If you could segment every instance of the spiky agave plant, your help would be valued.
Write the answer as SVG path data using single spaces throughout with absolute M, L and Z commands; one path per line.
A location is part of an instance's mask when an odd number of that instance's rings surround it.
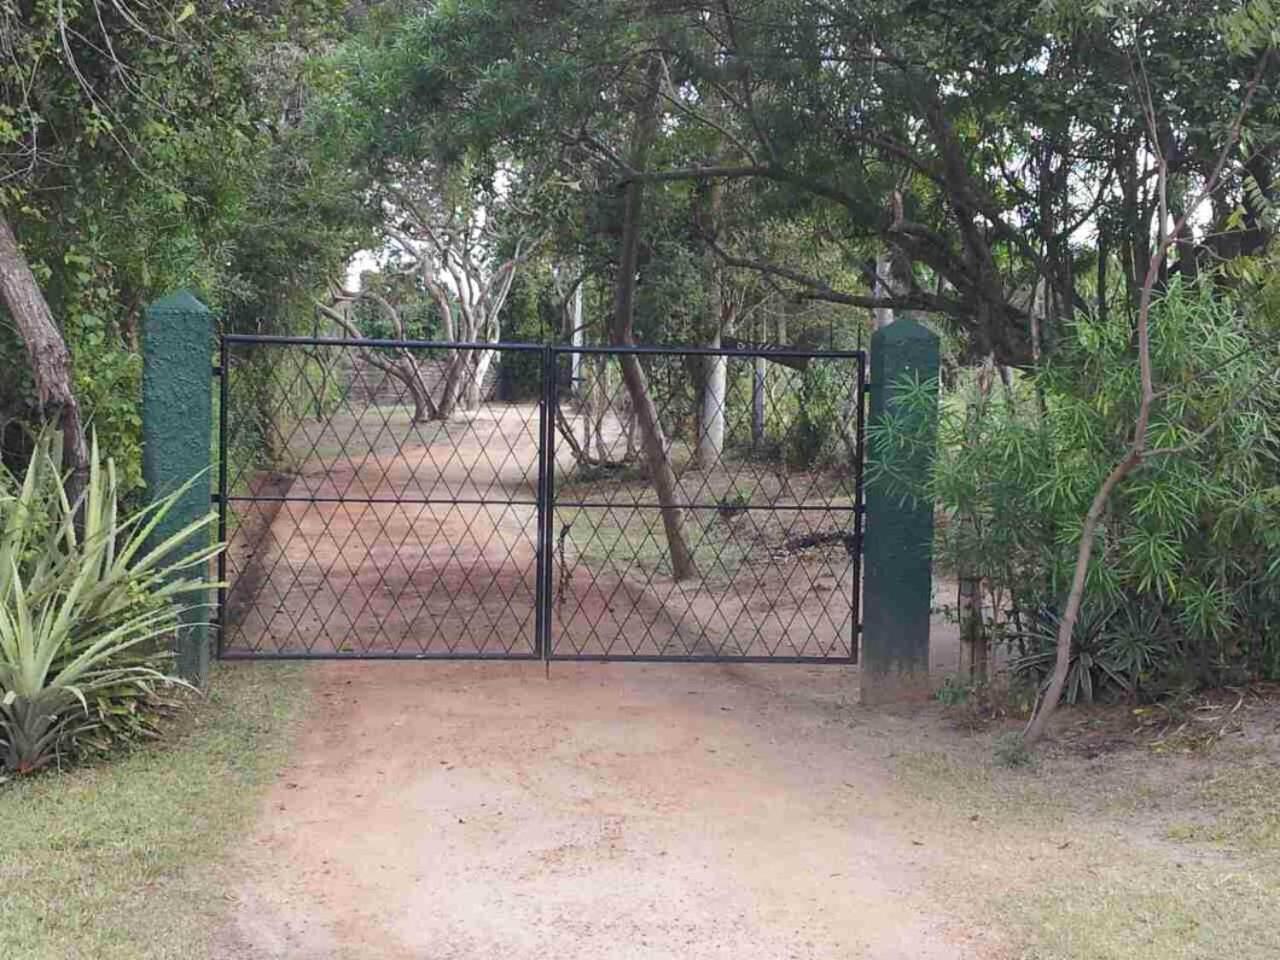
M 208 589 L 208 562 L 222 547 L 208 542 L 207 531 L 215 516 L 211 513 L 155 545 L 149 539 L 190 483 L 125 520 L 118 516 L 118 486 L 113 461 L 101 459 L 95 437 L 92 445 L 88 480 L 80 500 L 71 503 L 55 452 L 59 447 L 55 434 L 40 436 L 21 484 L 8 477 L 10 493 L 0 498 L 0 762 L 15 774 L 35 771 L 103 726 L 103 716 L 134 708 L 149 697 L 157 684 L 182 682 L 165 672 L 170 638 L 179 625 L 187 599 Z

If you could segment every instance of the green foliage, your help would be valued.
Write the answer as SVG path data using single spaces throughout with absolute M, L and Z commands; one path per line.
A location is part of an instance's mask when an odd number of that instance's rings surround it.
M 562 335 L 563 317 L 560 299 L 552 285 L 550 264 L 538 258 L 517 271 L 501 317 L 502 339 L 513 342 L 534 343 L 562 342 L 567 339 Z M 498 375 L 502 384 L 502 395 L 514 400 L 534 400 L 540 397 L 542 358 L 536 353 L 508 353 L 500 353 Z M 568 376 L 567 368 L 561 375 Z
M 721 515 L 727 517 L 739 514 L 751 505 L 751 493 L 739 487 L 735 487 L 717 499 L 717 507 Z
M 6 475 L 0 485 L 0 760 L 8 771 L 29 774 L 65 753 L 104 748 L 148 729 L 144 714 L 158 684 L 178 682 L 164 673 L 165 644 L 178 625 L 183 599 L 208 588 L 202 571 L 221 546 L 199 545 L 215 516 L 204 517 L 157 545 L 148 540 L 185 488 L 126 519 L 118 515 L 120 484 L 112 460 L 100 458 L 95 438 L 84 497 L 74 505 L 67 498 L 51 434 L 41 436 L 22 480 Z
M 1110 679 L 1123 686 L 1130 679 L 1124 675 L 1114 676 L 1106 654 L 1107 642 L 1106 629 L 1114 611 L 1098 608 L 1082 608 L 1073 629 L 1069 671 L 1063 695 L 1067 703 L 1094 702 L 1095 690 Z M 1061 620 L 1056 612 L 1046 609 L 1034 611 L 1030 628 L 1025 632 L 1014 633 L 1010 639 L 1028 647 L 1030 651 L 1012 660 L 1011 669 L 1016 676 L 1031 679 L 1044 687 L 1053 671 L 1057 653 L 1057 633 Z
M 971 692 L 970 687 L 960 681 L 954 676 L 949 676 L 944 679 L 943 684 L 936 693 L 936 698 L 945 705 L 953 707 L 962 705 L 968 700 Z
M 1189 288 L 1175 281 L 1153 309 L 1151 321 L 1156 402 L 1152 418 L 1150 455 L 1113 497 L 1085 583 L 1095 611 L 1128 609 L 1121 636 L 1079 625 L 1074 692 L 1086 697 L 1098 679 L 1125 692 L 1185 673 L 1206 680 L 1245 673 L 1274 677 L 1276 627 L 1280 622 L 1280 525 L 1274 523 L 1280 501 L 1280 375 L 1275 319 L 1256 299 L 1226 296 L 1208 282 Z M 1042 607 L 1054 611 L 1070 580 L 1081 521 L 1100 482 L 1122 455 L 1132 431 L 1138 397 L 1137 367 L 1127 319 L 1078 315 L 1045 368 L 1003 387 L 979 371 L 966 375 L 943 399 L 935 444 L 923 419 L 934 384 L 905 381 L 896 385 L 886 420 L 873 428 L 873 477 L 904 496 L 933 498 L 941 510 L 938 550 L 942 563 L 984 580 L 1000 631 L 1030 635 L 1039 629 L 1024 621 Z M 924 452 L 933 464 L 923 475 L 901 467 Z
M 812 362 L 806 367 L 799 378 L 798 403 L 795 418 L 787 431 L 785 456 L 788 465 L 796 469 L 810 469 L 837 456 L 842 442 L 840 432 L 845 421 L 848 398 L 848 385 L 835 366 L 829 363 Z
M 367 221 L 340 151 L 325 152 L 334 143 L 314 135 L 309 110 L 309 49 L 336 26 L 337 7 L 328 0 L 292 0 L 266 8 L 240 4 L 211 7 L 183 20 L 184 2 L 123 5 L 95 2 L 35 6 L 25 15 L 0 5 L 0 214 L 9 220 L 72 353 L 74 384 L 86 416 L 117 463 L 121 495 L 132 503 L 141 491 L 139 338 L 146 304 L 178 288 L 191 288 L 224 316 L 224 327 L 233 331 L 299 333 L 311 320 L 310 294 L 328 281 L 368 234 Z M 0 314 L 0 365 L 22 373 L 0 388 L 0 422 L 37 420 L 24 350 L 11 325 Z
M 993 756 L 995 763 L 999 766 L 1011 769 L 1027 768 L 1034 765 L 1035 759 L 1028 747 L 1022 734 L 1015 731 L 1010 731 L 1001 734 L 995 738 Z
M 1181 654 L 1178 637 L 1164 627 L 1158 617 L 1141 611 L 1139 603 L 1122 610 L 1089 605 L 1082 609 L 1074 625 L 1070 666 L 1063 696 L 1068 703 L 1091 702 L 1105 694 L 1136 696 L 1141 688 L 1173 676 Z M 1033 612 L 1025 630 L 1011 632 L 1006 638 L 1022 651 L 1009 663 L 1012 674 L 1040 686 L 1046 686 L 1055 662 L 1060 617 L 1053 609 L 1041 608 Z

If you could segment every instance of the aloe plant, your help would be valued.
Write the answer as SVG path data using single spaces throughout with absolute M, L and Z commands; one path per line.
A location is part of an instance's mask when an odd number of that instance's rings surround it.
M 113 462 L 100 456 L 96 439 L 92 441 L 88 481 L 79 500 L 70 502 L 57 457 L 57 437 L 47 433 L 39 438 L 23 479 L 0 478 L 0 529 L 0 764 L 18 774 L 39 769 L 103 726 L 103 716 L 131 710 L 151 696 L 156 685 L 183 682 L 165 672 L 171 639 L 192 595 L 208 590 L 207 565 L 222 545 L 209 543 L 207 532 L 216 515 L 208 514 L 155 545 L 150 539 L 186 487 L 121 520 L 118 511 L 118 483 Z

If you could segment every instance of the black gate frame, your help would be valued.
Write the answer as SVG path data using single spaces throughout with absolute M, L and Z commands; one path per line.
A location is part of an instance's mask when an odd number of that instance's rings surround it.
M 479 505 L 533 505 L 537 511 L 535 587 L 531 599 L 534 609 L 534 642 L 531 652 L 473 653 L 320 653 L 240 652 L 226 650 L 227 559 L 225 550 L 218 555 L 217 569 L 219 584 L 215 619 L 219 660 L 521 660 L 526 661 L 857 664 L 861 629 L 862 552 L 865 515 L 865 425 L 870 385 L 867 378 L 867 353 L 862 350 L 813 350 L 771 346 L 731 347 L 558 345 L 235 334 L 219 335 L 219 357 L 213 373 L 219 382 L 218 463 L 217 491 L 210 497 L 218 513 L 218 538 L 226 542 L 228 505 L 233 501 L 256 502 L 291 499 L 303 502 L 336 502 L 329 498 L 297 498 L 231 494 L 228 488 L 229 346 L 266 345 L 360 349 L 385 348 L 400 350 L 488 350 L 541 355 L 541 390 L 538 418 L 538 472 L 535 502 L 481 498 Z M 714 357 L 745 360 L 848 361 L 856 364 L 856 422 L 853 506 L 839 509 L 851 513 L 853 543 L 849 553 L 853 567 L 849 656 L 603 654 L 557 653 L 554 632 L 554 520 L 556 507 L 599 507 L 591 501 L 560 501 L 556 495 L 556 413 L 560 399 L 560 359 L 576 355 Z M 386 501 L 343 496 L 336 503 L 379 503 L 463 504 L 477 502 L 458 498 Z M 745 510 L 762 511 L 818 509 L 804 506 L 770 505 L 746 505 Z M 820 509 L 835 511 L 829 504 Z

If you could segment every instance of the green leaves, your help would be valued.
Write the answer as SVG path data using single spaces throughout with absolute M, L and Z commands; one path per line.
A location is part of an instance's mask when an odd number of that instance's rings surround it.
M 1124 606 L 1159 619 L 1159 631 L 1186 639 L 1212 663 L 1253 656 L 1262 663 L 1276 663 L 1274 654 L 1260 655 L 1280 621 L 1280 450 L 1274 425 L 1280 417 L 1280 342 L 1266 334 L 1274 322 L 1263 302 L 1228 297 L 1208 282 L 1189 288 L 1175 281 L 1153 309 L 1152 330 L 1156 402 L 1150 439 L 1151 455 L 1116 492 L 1102 523 L 1087 584 L 1094 606 Z M 942 400 L 936 452 L 919 414 L 928 385 L 905 380 L 896 384 L 888 418 L 873 430 L 874 478 L 905 494 L 934 500 L 945 520 L 939 524 L 938 555 L 942 566 L 982 577 L 992 593 L 1009 597 L 1023 610 L 1054 602 L 1067 585 L 1085 511 L 1108 470 L 1123 454 L 1131 434 L 1137 394 L 1136 361 L 1126 317 L 1078 316 L 1045 369 L 1030 375 L 1015 374 L 1011 388 L 984 387 L 978 371 L 964 371 Z M 1123 687 L 1136 675 L 1154 669 L 1151 652 L 1131 632 L 1126 653 L 1086 652 L 1073 691 L 1079 697 L 1096 691 L 1099 671 Z M 927 470 L 908 466 L 927 447 Z
M 1230 49 L 1239 56 L 1256 53 L 1266 48 L 1280 47 L 1280 7 L 1272 0 L 1249 0 L 1230 12 L 1220 17 L 1218 23 Z
M 123 718 L 134 716 L 159 683 L 181 683 L 163 672 L 168 644 L 189 596 L 207 591 L 207 563 L 222 547 L 206 543 L 213 513 L 193 523 L 158 545 L 148 543 L 152 533 L 186 487 L 127 519 L 118 517 L 118 482 L 112 460 L 102 460 L 94 438 L 85 493 L 78 503 L 69 503 L 55 454 L 56 437 L 48 432 L 40 438 L 21 484 L 0 482 L 0 722 L 0 762 L 10 771 L 27 774 L 47 764 L 60 752 L 74 751 L 85 737 L 94 736 L 99 742 L 140 729 Z

